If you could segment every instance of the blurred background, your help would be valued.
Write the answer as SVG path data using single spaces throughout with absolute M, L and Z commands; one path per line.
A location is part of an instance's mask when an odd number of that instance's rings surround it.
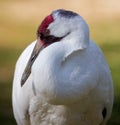
M 119 84 L 120 78 L 120 0 L 75 0 L 34 0 L 36 1 L 30 0 L 0 0 L 0 125 L 16 125 L 16 123 L 13 116 L 12 109 L 11 95 L 12 91 L 12 83 L 15 65 L 16 61 L 20 54 L 26 46 L 36 39 L 36 31 L 38 26 L 47 14 L 48 15 L 53 10 L 60 8 L 74 11 L 80 14 L 87 22 L 90 28 L 90 35 L 93 40 L 101 47 L 103 51 L 107 61 L 110 67 L 113 78 L 115 91 L 115 100 L 112 114 L 111 118 L 108 123 L 108 125 L 120 125 L 120 82 Z

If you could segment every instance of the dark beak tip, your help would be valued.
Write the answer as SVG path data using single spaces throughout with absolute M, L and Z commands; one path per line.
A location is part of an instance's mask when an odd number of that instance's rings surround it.
M 29 76 L 25 74 L 27 73 L 23 73 L 21 80 L 21 87 L 24 85 L 28 77 Z
M 24 85 L 25 81 L 26 80 L 22 78 L 21 81 L 21 87 Z

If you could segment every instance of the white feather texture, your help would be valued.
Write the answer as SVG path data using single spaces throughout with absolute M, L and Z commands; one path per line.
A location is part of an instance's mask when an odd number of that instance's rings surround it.
M 55 21 L 48 26 L 50 30 L 52 35 L 58 36 L 60 37 L 64 35 L 69 32 L 68 36 L 67 36 L 60 41 L 52 44 L 41 51 L 35 61 L 32 67 L 31 74 L 23 87 L 20 86 L 21 78 L 23 72 L 34 47 L 36 41 L 29 45 L 22 54 L 17 62 L 16 67 L 14 78 L 13 89 L 13 107 L 15 118 L 18 124 L 19 125 L 105 125 L 110 117 L 112 111 L 113 101 L 113 84 L 111 74 L 108 66 L 100 49 L 89 37 L 89 29 L 82 17 L 78 16 L 72 19 L 68 23 L 68 19 L 62 18 L 62 23 L 60 22 L 59 17 L 61 15 L 54 15 Z M 76 23 L 76 25 L 73 24 Z

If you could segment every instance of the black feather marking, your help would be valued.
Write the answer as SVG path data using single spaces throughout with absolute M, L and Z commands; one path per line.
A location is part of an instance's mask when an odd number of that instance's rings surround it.
M 71 18 L 77 16 L 78 16 L 78 14 L 74 12 L 62 9 L 60 9 L 54 12 L 59 12 L 59 15 L 63 16 L 61 17 Z
M 104 106 L 104 109 L 102 111 L 102 115 L 104 119 L 105 119 L 105 118 L 107 114 L 107 110 Z

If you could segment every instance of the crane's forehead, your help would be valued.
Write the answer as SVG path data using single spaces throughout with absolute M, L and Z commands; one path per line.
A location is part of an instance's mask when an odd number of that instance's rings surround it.
M 48 15 L 42 22 L 38 30 L 40 31 L 38 32 L 44 32 L 44 31 L 49 25 L 51 23 L 55 20 L 54 19 L 52 15 Z

